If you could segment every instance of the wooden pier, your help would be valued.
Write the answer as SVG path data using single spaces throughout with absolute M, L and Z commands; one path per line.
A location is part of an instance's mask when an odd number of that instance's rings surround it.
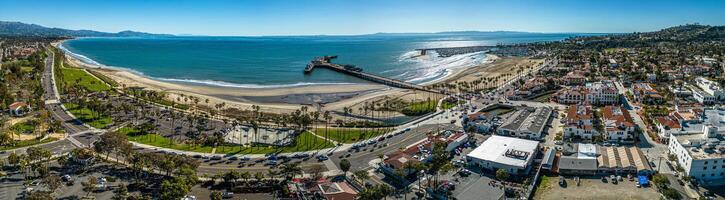
M 361 68 L 340 65 L 329 62 L 333 59 L 337 58 L 337 56 L 325 56 L 316 58 L 309 63 L 305 68 L 304 73 L 311 73 L 314 69 L 319 67 L 324 68 L 331 69 L 331 70 L 350 75 L 366 80 L 394 87 L 406 89 L 411 89 L 435 93 L 442 93 L 441 91 L 424 87 L 424 86 L 399 80 L 384 77 L 376 75 L 363 72 Z

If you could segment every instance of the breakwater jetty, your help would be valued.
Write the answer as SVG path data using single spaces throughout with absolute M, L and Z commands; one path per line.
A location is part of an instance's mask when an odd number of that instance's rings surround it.
M 384 77 L 364 72 L 362 68 L 357 67 L 353 65 L 343 65 L 331 63 L 331 60 L 337 58 L 337 56 L 324 56 L 322 57 L 318 57 L 313 60 L 308 64 L 304 70 L 304 73 L 310 73 L 316 68 L 325 68 L 342 73 L 357 77 L 366 80 L 394 87 L 406 89 L 411 89 L 435 93 L 442 93 L 441 91 L 433 89 L 420 85 L 403 81 Z

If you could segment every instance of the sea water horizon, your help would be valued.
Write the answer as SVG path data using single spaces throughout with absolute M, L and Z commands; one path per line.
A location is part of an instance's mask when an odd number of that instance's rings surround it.
M 350 36 L 269 36 L 247 37 L 225 36 L 199 36 L 106 38 L 98 37 L 67 40 L 61 44 L 61 48 L 78 59 L 91 65 L 126 70 L 161 81 L 224 87 L 257 88 L 292 87 L 314 85 L 344 85 L 362 83 L 366 81 L 325 69 L 318 69 L 309 75 L 302 72 L 309 61 L 315 57 L 326 55 L 338 55 L 337 63 L 352 64 L 362 68 L 366 72 L 415 83 L 425 83 L 441 79 L 450 74 L 456 69 L 473 66 L 488 61 L 485 52 L 471 53 L 442 58 L 434 55 L 421 58 L 415 49 L 422 48 L 489 45 L 563 40 L 570 37 L 588 35 L 580 33 L 534 33 L 502 32 L 466 33 L 449 34 L 381 34 Z

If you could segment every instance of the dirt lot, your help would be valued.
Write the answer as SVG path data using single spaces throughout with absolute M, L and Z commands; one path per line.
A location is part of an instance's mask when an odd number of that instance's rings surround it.
M 536 192 L 534 199 L 604 199 L 640 199 L 644 200 L 655 199 L 659 199 L 660 196 L 653 187 L 647 187 L 639 188 L 635 187 L 636 182 L 631 182 L 626 179 L 618 184 L 613 184 L 610 182 L 603 183 L 600 179 L 595 177 L 587 178 L 581 178 L 581 182 L 579 186 L 577 186 L 572 177 L 566 177 L 567 187 L 561 187 L 558 183 L 558 177 L 554 176 L 544 178 Z

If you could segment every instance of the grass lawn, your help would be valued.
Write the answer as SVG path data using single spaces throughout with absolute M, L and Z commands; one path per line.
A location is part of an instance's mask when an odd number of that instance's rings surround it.
M 551 188 L 551 184 L 550 182 L 552 178 L 552 177 L 547 176 L 543 175 L 539 178 L 541 178 L 535 193 L 534 196 L 535 197 L 539 197 L 543 195 L 544 193 L 548 192 Z
M 112 123 L 112 119 L 110 117 L 101 115 L 99 118 L 94 118 L 94 117 L 91 110 L 87 108 L 82 108 L 75 104 L 71 103 L 64 103 L 64 105 L 73 115 L 84 123 L 88 124 L 93 127 L 96 128 L 103 128 Z
M 435 100 L 431 100 L 427 101 L 421 101 L 408 104 L 401 112 L 406 115 L 411 116 L 417 116 L 426 114 L 435 111 L 437 106 L 437 101 Z
M 72 85 L 78 84 L 92 92 L 106 91 L 111 89 L 110 87 L 81 69 L 77 69 L 62 67 L 61 70 L 62 77 L 61 78 L 65 85 L 71 86 Z
M 304 132 L 295 139 L 294 145 L 278 148 L 268 147 L 264 146 L 254 147 L 242 147 L 238 145 L 230 144 L 225 145 L 217 147 L 216 153 L 233 154 L 263 154 L 276 152 L 280 152 L 284 153 L 305 151 L 316 150 L 335 147 L 335 145 L 330 142 L 323 139 L 315 136 L 308 132 Z
M 126 127 L 122 127 L 124 128 L 119 129 L 119 133 L 125 134 L 128 136 L 128 140 L 131 141 L 144 144 L 160 147 L 172 149 L 190 151 L 195 152 L 210 153 L 213 147 L 207 146 L 194 146 L 187 144 L 178 143 L 170 139 L 161 136 L 156 134 L 146 134 L 140 133 L 137 129 Z
M 88 72 L 92 74 L 103 81 L 104 82 L 113 87 L 117 87 L 118 85 L 118 83 L 110 78 L 98 72 L 92 70 L 88 70 Z
M 33 133 L 36 127 L 31 121 L 27 121 L 25 122 L 16 124 L 11 127 L 11 129 L 17 131 L 18 133 L 22 133 L 26 134 Z
M 325 128 L 320 128 L 313 130 L 317 135 L 325 137 L 332 140 L 344 143 L 352 143 L 371 138 L 391 131 L 391 128 L 380 128 L 369 130 L 371 129 L 347 128 L 328 128 L 327 133 Z
M 455 107 L 457 105 L 461 104 L 465 104 L 466 102 L 462 100 L 457 102 L 453 102 L 443 101 L 443 102 L 441 106 L 444 109 L 449 109 Z
M 30 146 L 38 144 L 48 143 L 49 142 L 55 141 L 58 139 L 56 138 L 52 138 L 50 137 L 43 140 L 36 139 L 19 141 L 15 141 L 14 145 L 6 145 L 0 146 L 0 150 L 8 150 L 13 149 Z
M 308 132 L 304 132 L 296 138 L 294 145 L 285 147 L 277 148 L 263 146 L 257 147 L 243 147 L 239 145 L 229 144 L 219 145 L 214 153 L 229 154 L 263 154 L 281 151 L 282 152 L 290 152 L 305 151 L 329 148 L 334 147 L 334 144 L 315 136 Z M 131 128 L 125 127 L 118 130 L 120 133 L 127 134 L 129 141 L 160 147 L 194 152 L 211 153 L 213 147 L 204 145 L 194 146 L 187 144 L 179 143 L 156 134 L 141 134 L 138 130 Z

